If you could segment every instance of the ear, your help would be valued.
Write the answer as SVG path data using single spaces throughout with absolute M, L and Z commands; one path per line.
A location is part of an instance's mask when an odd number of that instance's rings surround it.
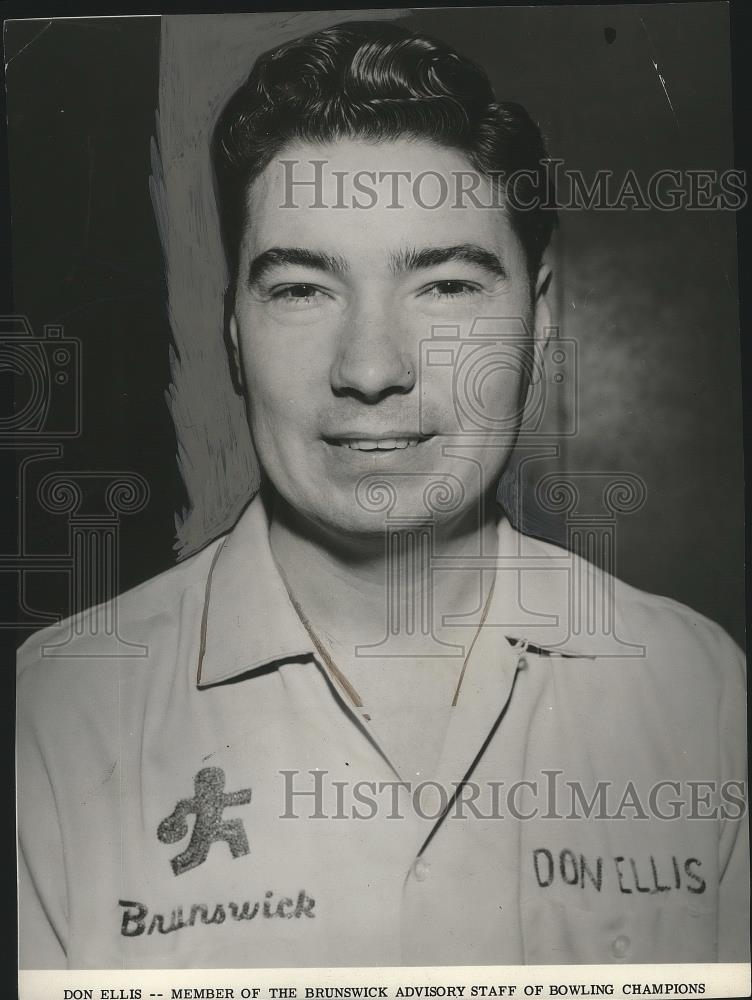
M 243 387 L 242 368 L 240 360 L 240 355 L 237 320 L 234 311 L 234 302 L 235 298 L 233 285 L 226 289 L 224 299 L 224 337 L 233 385 L 238 394 L 243 394 Z
M 552 324 L 551 314 L 547 297 L 552 278 L 552 269 L 546 264 L 542 264 L 539 269 L 533 295 L 533 338 L 529 346 L 530 353 L 529 358 L 530 369 L 525 392 L 525 401 L 529 400 L 531 388 L 537 384 L 542 376 L 542 367 L 543 355 L 552 336 L 556 332 Z
M 538 273 L 534 296 L 534 320 L 535 340 L 544 351 L 555 329 L 552 324 L 552 319 L 548 299 L 548 295 L 553 276 L 553 272 L 548 264 L 542 264 Z

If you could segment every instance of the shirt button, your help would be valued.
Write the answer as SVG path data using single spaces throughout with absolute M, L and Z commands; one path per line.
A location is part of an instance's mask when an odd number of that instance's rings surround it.
M 618 960 L 624 959 L 628 954 L 631 943 L 630 938 L 625 935 L 620 935 L 614 939 L 611 945 L 611 952 L 614 958 Z
M 418 858 L 413 865 L 413 873 L 416 880 L 422 882 L 428 877 L 430 867 L 429 863 L 422 858 Z

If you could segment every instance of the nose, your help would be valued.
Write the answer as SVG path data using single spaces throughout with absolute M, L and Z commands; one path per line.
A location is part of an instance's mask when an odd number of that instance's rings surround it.
M 349 395 L 369 403 L 375 403 L 392 394 L 405 394 L 411 391 L 416 381 L 416 366 L 409 337 L 405 335 L 393 310 L 383 303 L 370 298 L 353 310 L 341 335 L 337 352 L 331 370 L 331 385 L 335 395 Z

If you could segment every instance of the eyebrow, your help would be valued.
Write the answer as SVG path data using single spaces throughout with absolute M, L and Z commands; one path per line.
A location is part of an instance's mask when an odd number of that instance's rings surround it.
M 298 247 L 273 247 L 256 256 L 252 261 L 249 268 L 248 279 L 249 285 L 254 285 L 275 266 L 297 265 L 340 275 L 348 270 L 348 264 L 343 257 L 322 252 Z
M 390 255 L 390 266 L 393 273 L 398 274 L 434 267 L 451 262 L 461 262 L 478 266 L 497 277 L 507 277 L 507 271 L 498 255 L 476 244 L 459 244 L 443 247 L 408 248 Z M 277 266 L 292 265 L 307 267 L 341 276 L 349 270 L 348 262 L 341 256 L 299 247 L 273 247 L 256 256 L 249 267 L 248 284 L 253 286 L 272 269 Z
M 498 277 L 507 277 L 507 271 L 502 261 L 498 255 L 476 244 L 461 244 L 444 247 L 430 247 L 419 249 L 411 248 L 392 255 L 390 263 L 395 274 L 433 267 L 449 262 L 462 262 L 478 266 Z

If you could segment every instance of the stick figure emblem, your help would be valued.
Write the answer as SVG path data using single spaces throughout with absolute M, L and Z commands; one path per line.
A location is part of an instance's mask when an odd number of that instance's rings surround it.
M 158 840 L 166 844 L 174 844 L 186 837 L 188 833 L 187 815 L 194 814 L 195 820 L 190 841 L 186 849 L 170 861 L 173 872 L 176 876 L 195 868 L 206 861 L 210 846 L 217 841 L 227 842 L 233 859 L 246 855 L 250 852 L 243 821 L 238 818 L 223 820 L 223 810 L 229 806 L 244 805 L 250 803 L 252 793 L 250 788 L 231 793 L 224 792 L 226 778 L 223 769 L 216 767 L 200 769 L 194 777 L 194 794 L 192 798 L 179 800 L 173 812 L 160 822 L 157 831 Z

